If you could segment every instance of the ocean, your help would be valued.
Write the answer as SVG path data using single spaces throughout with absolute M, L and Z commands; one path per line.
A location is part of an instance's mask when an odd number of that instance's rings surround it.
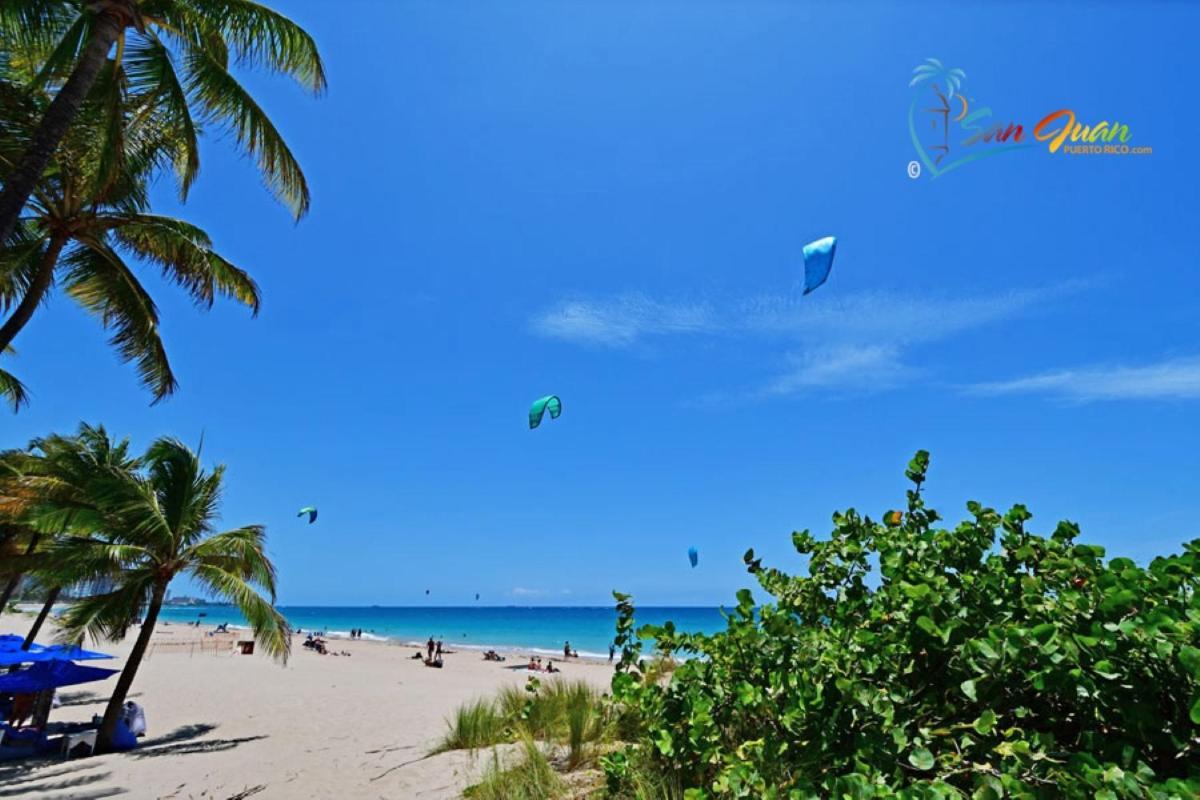
M 351 628 L 363 628 L 365 638 L 406 643 L 422 643 L 430 637 L 443 640 L 448 650 L 456 646 L 474 649 L 498 648 L 521 649 L 552 654 L 561 653 L 565 641 L 582 656 L 606 657 L 615 632 L 616 611 L 611 607 L 351 607 L 283 606 L 279 607 L 292 626 L 305 632 L 322 631 L 329 637 L 347 637 Z M 673 621 L 678 630 L 711 633 L 725 627 L 719 609 L 706 607 L 638 607 L 635 619 L 638 625 Z M 232 626 L 246 625 L 236 606 L 211 605 L 200 607 L 169 606 L 163 609 L 159 620 L 180 623 L 202 620 L 205 625 L 228 623 Z

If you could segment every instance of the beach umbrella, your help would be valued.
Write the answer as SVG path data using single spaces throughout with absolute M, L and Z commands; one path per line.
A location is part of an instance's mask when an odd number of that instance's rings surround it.
M 541 424 L 544 414 L 548 411 L 552 420 L 559 417 L 562 411 L 562 405 L 560 399 L 554 395 L 549 395 L 536 400 L 531 406 L 529 412 L 529 425 L 530 429 L 535 429 Z
M 694 546 L 688 547 L 688 557 L 692 568 L 696 567 L 698 563 L 698 549 Z
M 119 670 L 77 665 L 68 661 L 56 660 L 51 662 L 36 663 L 25 669 L 0 676 L 0 693 L 10 694 L 33 693 L 64 686 L 103 680 L 119 672 Z
M 44 646 L 33 644 L 28 652 L 19 648 L 11 649 L 0 649 L 0 667 L 13 666 L 24 663 L 41 663 L 55 661 L 75 661 L 108 659 L 115 658 L 110 655 L 82 649 L 77 645 L 58 645 Z
M 317 508 L 309 506 L 310 507 L 305 507 L 299 510 L 297 516 L 300 517 L 308 515 L 310 525 L 316 521 L 318 514 Z
M 823 284 L 827 279 L 831 270 L 836 249 L 836 237 L 829 236 L 812 242 L 803 247 L 804 277 L 804 289 L 803 294 L 807 295 Z

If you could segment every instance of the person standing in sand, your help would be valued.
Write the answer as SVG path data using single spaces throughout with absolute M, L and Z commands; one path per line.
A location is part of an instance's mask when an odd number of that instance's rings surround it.
M 427 642 L 427 647 L 428 659 L 432 661 L 434 656 L 435 644 L 434 640 L 432 636 L 430 636 Z

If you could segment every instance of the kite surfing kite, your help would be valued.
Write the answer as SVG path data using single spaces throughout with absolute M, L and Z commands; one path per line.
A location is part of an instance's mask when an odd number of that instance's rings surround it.
M 807 295 L 822 285 L 827 279 L 832 268 L 836 247 L 836 237 L 829 236 L 810 243 L 804 246 L 803 250 L 804 272 L 804 289 L 803 294 Z
M 560 400 L 556 395 L 551 395 L 540 398 L 531 405 L 529 412 L 529 426 L 531 430 L 537 428 L 540 424 L 544 415 L 548 410 L 551 419 L 557 419 L 560 415 L 562 411 L 562 405 Z
M 692 568 L 696 567 L 698 563 L 698 551 L 695 546 L 691 546 L 688 550 L 688 557 Z
M 316 521 L 318 514 L 317 508 L 313 507 L 305 507 L 300 509 L 297 515 L 299 517 L 307 515 L 309 518 L 309 525 Z

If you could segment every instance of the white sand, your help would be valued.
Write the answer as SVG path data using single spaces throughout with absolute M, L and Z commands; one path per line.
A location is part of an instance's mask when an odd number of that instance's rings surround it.
M 322 656 L 301 647 L 297 636 L 286 668 L 264 656 L 229 655 L 229 646 L 205 635 L 212 627 L 160 626 L 151 655 L 140 667 L 130 696 L 145 708 L 149 730 L 137 751 L 69 761 L 0 762 L 0 797 L 97 798 L 119 795 L 132 798 L 348 798 L 454 798 L 479 775 L 487 759 L 458 751 L 426 757 L 446 729 L 445 720 L 463 701 L 491 695 L 504 684 L 522 686 L 528 672 L 509 668 L 523 663 L 510 655 L 506 663 L 485 662 L 478 651 L 460 650 L 445 657 L 445 669 L 433 669 L 409 658 L 416 649 L 366 641 L 332 640 L 332 650 L 350 652 L 352 656 Z M 117 676 L 108 681 L 60 689 L 64 706 L 51 712 L 50 722 L 88 721 L 101 712 Z M 606 690 L 612 673 L 607 664 L 573 662 L 562 666 L 565 679 L 583 678 Z M 27 631 L 31 617 L 0 616 L 0 633 Z M 123 657 L 132 643 L 132 636 L 123 642 L 96 648 Z M 90 663 L 120 668 L 124 660 Z

